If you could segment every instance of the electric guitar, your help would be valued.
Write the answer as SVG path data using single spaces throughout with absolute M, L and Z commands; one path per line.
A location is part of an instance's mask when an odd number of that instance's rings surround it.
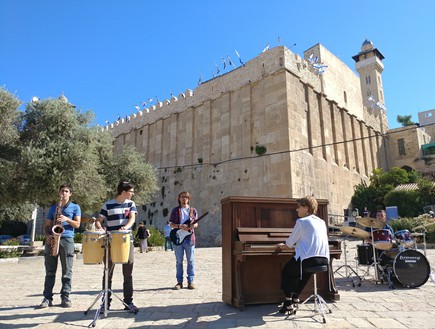
M 177 228 L 175 228 L 171 230 L 170 235 L 170 239 L 174 245 L 180 245 L 185 241 L 187 237 L 191 236 L 193 233 L 189 227 L 189 230 L 185 230 Z M 203 214 L 196 220 L 192 222 L 190 221 L 186 224 L 190 227 L 197 223 L 208 214 L 213 214 L 220 208 L 216 207 L 209 210 Z

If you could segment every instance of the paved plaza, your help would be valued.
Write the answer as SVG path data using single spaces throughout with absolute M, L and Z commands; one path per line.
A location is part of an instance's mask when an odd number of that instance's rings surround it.
M 222 248 L 196 248 L 196 276 L 195 283 L 198 289 L 192 290 L 184 289 L 177 291 L 171 290 L 175 284 L 175 258 L 173 252 L 160 250 L 143 253 L 135 251 L 134 286 L 134 302 L 139 309 L 137 315 L 123 311 L 123 305 L 115 298 L 112 303 L 112 309 L 106 317 L 101 317 L 96 323 L 96 328 L 152 328 L 156 329 L 179 328 L 355 328 L 435 328 L 435 283 L 430 280 L 419 288 L 409 289 L 396 284 L 394 289 L 389 289 L 387 284 L 376 284 L 373 278 L 374 271 L 364 279 L 360 286 L 353 287 L 350 281 L 336 273 L 336 282 L 340 297 L 339 301 L 327 304 L 332 308 L 332 314 L 327 314 L 327 323 L 323 324 L 319 315 L 312 317 L 311 304 L 302 306 L 296 316 L 287 317 L 277 313 L 277 305 L 254 305 L 239 309 L 222 302 Z M 44 309 L 35 308 L 42 300 L 44 276 L 44 257 L 35 256 L 13 261 L 0 261 L 0 328 L 86 328 L 93 320 L 99 302 L 87 314 L 83 314 L 91 305 L 101 290 L 102 265 L 84 265 L 79 255 L 74 265 L 73 290 L 71 297 L 73 308 L 60 308 L 60 277 L 56 280 L 54 306 Z M 356 245 L 361 242 L 355 240 L 347 243 L 347 253 L 348 263 L 362 275 L 368 267 L 356 264 L 355 258 L 357 254 Z M 113 292 L 122 298 L 122 280 L 121 265 L 116 265 L 113 283 Z M 431 265 L 435 265 L 435 249 L 427 249 L 427 257 Z M 334 260 L 334 269 L 345 263 L 343 254 L 340 260 Z

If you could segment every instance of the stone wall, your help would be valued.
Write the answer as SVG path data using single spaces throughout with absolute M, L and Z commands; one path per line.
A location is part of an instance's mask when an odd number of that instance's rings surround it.
M 350 70 L 323 47 L 318 46 L 317 50 L 329 65 L 325 75 L 317 75 L 308 62 L 284 47 L 277 47 L 261 54 L 241 67 L 204 83 L 194 90 L 172 99 L 130 116 L 129 123 L 123 120 L 107 127 L 116 137 L 115 150 L 119 151 L 126 144 L 135 145 L 158 170 L 161 193 L 155 196 L 155 202 L 142 207 L 139 218 L 161 229 L 169 218 L 162 215 L 177 205 L 177 194 L 186 189 L 192 194 L 191 203 L 202 213 L 214 206 L 219 206 L 221 199 L 230 196 L 256 196 L 292 198 L 307 195 L 329 200 L 329 212 L 341 214 L 349 205 L 354 186 L 363 180 L 367 180 L 373 169 L 380 166 L 384 144 L 380 131 L 383 115 L 365 109 L 357 92 L 360 84 L 354 73 Z M 221 218 L 219 212 L 205 218 L 196 232 L 201 246 L 220 245 Z M 343 88 L 347 95 L 345 103 Z M 258 152 L 263 147 L 264 155 Z

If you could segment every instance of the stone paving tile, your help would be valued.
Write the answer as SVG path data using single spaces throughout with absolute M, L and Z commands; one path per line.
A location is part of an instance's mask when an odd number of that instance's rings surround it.
M 134 285 L 134 302 L 140 311 L 136 315 L 122 311 L 123 306 L 116 298 L 112 303 L 113 310 L 97 321 L 97 328 L 150 328 L 155 329 L 178 328 L 202 328 L 206 329 L 223 328 L 319 328 L 327 329 L 352 328 L 435 328 L 435 284 L 431 281 L 416 289 L 410 289 L 399 286 L 390 290 L 386 284 L 378 284 L 374 282 L 373 274 L 366 276 L 360 286 L 352 287 L 350 280 L 336 276 L 336 283 L 341 297 L 338 302 L 328 304 L 332 310 L 332 314 L 327 314 L 327 323 L 323 324 L 319 315 L 312 317 L 311 304 L 302 306 L 296 316 L 284 316 L 277 314 L 277 305 L 254 305 L 239 309 L 222 302 L 222 248 L 196 248 L 196 290 L 183 289 L 178 291 L 171 290 L 175 283 L 175 258 L 173 252 L 155 251 L 142 254 L 135 252 Z M 34 307 L 41 302 L 44 277 L 44 258 L 36 256 L 27 259 L 0 261 L 0 327 L 7 329 L 30 328 L 46 329 L 55 328 L 86 328 L 93 320 L 99 301 L 84 314 L 101 291 L 102 264 L 84 265 L 80 256 L 76 259 L 74 269 L 72 301 L 74 306 L 68 310 L 59 307 L 60 278 L 56 281 L 54 302 L 56 306 L 41 310 Z M 122 278 L 121 265 L 116 265 L 113 283 L 113 292 L 122 298 Z M 357 241 L 351 241 L 347 247 L 350 255 L 356 254 Z M 435 249 L 427 249 L 429 263 L 435 264 Z M 355 266 L 353 260 L 351 264 L 361 274 L 367 270 L 366 266 Z M 343 256 L 340 260 L 334 260 L 334 269 L 344 264 Z

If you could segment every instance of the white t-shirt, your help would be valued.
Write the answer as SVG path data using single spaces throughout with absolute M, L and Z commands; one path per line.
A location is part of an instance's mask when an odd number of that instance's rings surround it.
M 189 206 L 185 208 L 183 207 L 181 207 L 181 217 L 180 222 L 183 224 L 189 221 L 190 221 L 190 208 Z
M 295 247 L 295 259 L 301 258 L 301 262 L 306 259 L 312 257 L 325 257 L 329 259 L 329 244 L 327 231 L 325 221 L 314 215 L 309 215 L 309 216 L 297 219 L 295 227 L 294 227 L 291 235 L 287 238 L 286 243 L 290 248 Z

